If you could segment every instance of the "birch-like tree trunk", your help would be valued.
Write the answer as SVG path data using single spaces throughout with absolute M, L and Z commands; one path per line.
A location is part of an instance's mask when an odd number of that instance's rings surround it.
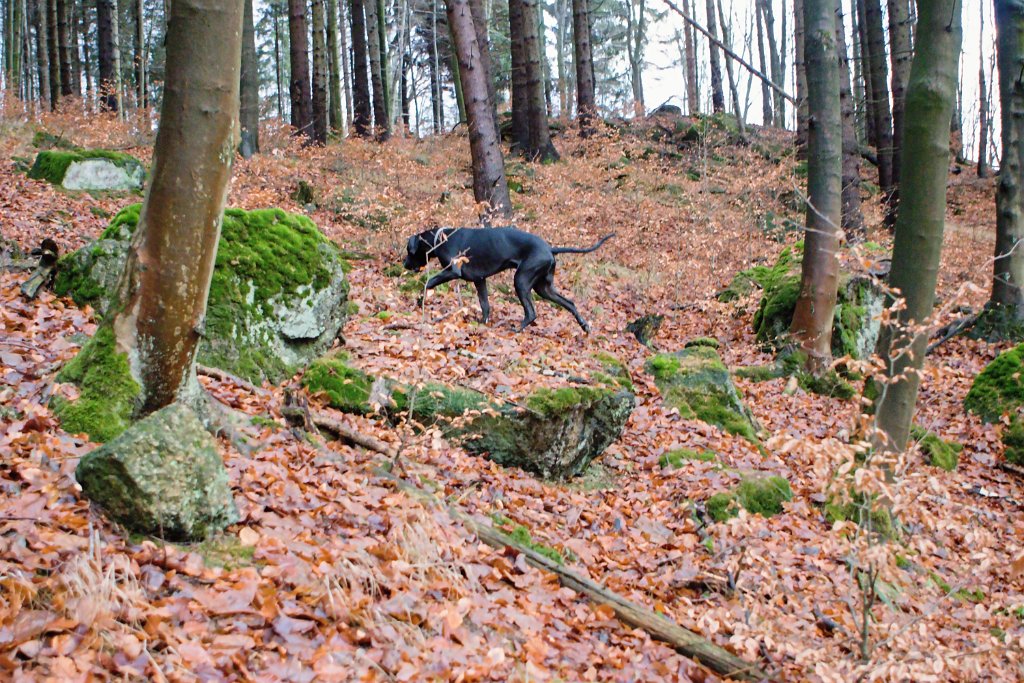
M 352 70 L 350 62 L 349 35 L 346 24 L 346 13 L 350 10 L 347 0 L 340 0 L 338 4 L 339 22 L 339 31 L 338 36 L 340 45 L 341 57 L 342 84 L 345 106 L 343 115 L 344 119 L 342 125 L 343 131 L 346 135 L 353 116 L 352 83 Z
M 732 61 L 728 51 L 732 51 L 731 32 L 730 27 L 726 21 L 720 0 L 716 0 L 717 10 L 721 26 L 722 43 L 728 49 L 725 53 L 725 66 L 734 110 L 736 117 L 740 135 L 745 137 L 746 133 L 744 114 L 740 102 L 738 87 L 735 76 Z
M 329 125 L 328 72 L 325 9 L 325 0 L 312 0 L 312 27 L 313 71 L 312 88 L 313 142 L 322 145 L 326 144 Z
M 239 153 L 246 159 L 259 152 L 259 76 L 255 37 L 253 0 L 244 0 L 240 79 L 240 136 Z
M 935 292 L 943 239 L 949 157 L 949 131 L 958 78 L 958 61 L 962 42 L 961 0 L 918 1 L 917 39 L 906 94 L 903 158 L 902 199 L 897 220 L 889 284 L 902 298 L 904 303 L 893 323 L 883 326 L 878 352 L 885 363 L 885 382 L 875 409 L 877 430 L 872 439 L 876 448 L 901 452 L 906 446 L 917 397 L 929 334 L 928 321 L 934 310 Z
M 842 132 L 839 63 L 836 46 L 835 0 L 804 0 L 805 61 L 808 87 L 808 202 L 800 289 L 790 330 L 794 341 L 806 355 L 805 369 L 816 374 L 829 367 L 831 357 L 831 338 L 839 272 L 838 260 L 842 181 Z
M 758 53 L 760 70 L 764 73 L 769 73 L 769 63 L 766 57 L 766 53 L 764 36 L 765 35 L 763 13 L 761 9 L 764 0 L 757 0 L 757 11 L 755 17 Z M 774 124 L 773 104 L 771 88 L 769 87 L 768 83 L 762 80 L 761 84 L 762 106 L 762 121 L 765 126 L 769 126 Z
M 688 112 L 691 116 L 696 116 L 700 110 L 700 100 L 694 31 L 688 21 L 684 21 L 683 36 L 686 59 L 686 81 Z M 683 0 L 682 9 L 685 18 L 692 19 L 692 0 Z

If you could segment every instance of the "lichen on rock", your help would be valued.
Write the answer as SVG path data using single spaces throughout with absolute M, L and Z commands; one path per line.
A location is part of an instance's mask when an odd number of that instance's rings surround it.
M 145 169 L 139 160 L 127 153 L 105 150 L 67 149 L 40 151 L 28 174 L 30 178 L 44 180 L 69 190 L 106 191 L 131 190 L 141 189 L 146 175 Z
M 337 247 L 323 236 L 309 218 L 276 209 L 248 211 L 229 209 L 225 211 L 206 313 L 204 335 L 198 350 L 198 362 L 223 369 L 251 381 L 282 381 L 323 353 L 338 336 L 346 314 L 348 288 L 344 262 Z M 141 205 L 134 205 L 120 211 L 97 241 L 61 259 L 54 285 L 56 293 L 70 296 L 80 305 L 89 304 L 101 312 L 107 310 L 124 266 L 130 239 L 138 224 Z
M 111 518 L 136 532 L 160 536 L 169 540 L 200 540 L 238 520 L 238 513 L 233 500 L 227 472 L 217 448 L 217 443 L 192 411 L 182 404 L 172 404 L 139 421 L 114 439 L 83 457 L 76 470 L 76 478 L 88 498 L 100 505 Z
M 743 437 L 756 444 L 760 444 L 758 434 L 761 429 L 750 410 L 743 402 L 737 389 L 733 384 L 728 370 L 715 349 L 708 346 L 694 346 L 672 354 L 659 354 L 649 359 L 644 367 L 652 374 L 665 402 L 678 410 L 681 416 L 688 419 L 697 419 L 720 427 L 729 433 Z

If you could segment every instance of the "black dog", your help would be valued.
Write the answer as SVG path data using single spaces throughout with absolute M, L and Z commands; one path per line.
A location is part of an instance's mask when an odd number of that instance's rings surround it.
M 432 256 L 438 258 L 443 270 L 429 279 L 425 286 L 428 290 L 453 279 L 462 279 L 475 283 L 484 323 L 488 322 L 490 311 L 486 278 L 504 270 L 515 268 L 514 282 L 516 294 L 524 309 L 525 316 L 519 330 L 523 330 L 535 320 L 536 316 L 530 292 L 535 291 L 539 296 L 570 311 L 584 331 L 589 333 L 589 326 L 579 313 L 573 303 L 554 289 L 553 282 L 556 264 L 554 256 L 563 253 L 587 253 L 595 251 L 615 234 L 610 234 L 602 238 L 591 248 L 552 247 L 539 237 L 511 227 L 497 228 L 441 228 L 425 231 L 408 239 L 404 268 L 411 270 L 421 270 Z

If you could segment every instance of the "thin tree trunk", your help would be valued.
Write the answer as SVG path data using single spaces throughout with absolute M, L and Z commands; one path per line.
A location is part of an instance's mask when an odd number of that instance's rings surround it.
M 282 63 L 282 53 L 280 45 L 280 25 L 278 13 L 278 3 L 272 0 L 270 4 L 274 27 L 275 72 L 277 113 L 281 120 L 286 120 L 285 113 L 283 108 Z
M 806 355 L 805 369 L 816 374 L 827 368 L 831 360 L 831 338 L 839 272 L 838 260 L 842 181 L 842 132 L 839 64 L 836 46 L 835 0 L 804 0 L 805 53 L 808 93 L 808 204 L 800 289 L 790 330 L 794 340 Z
M 892 157 L 893 147 L 891 110 L 889 105 L 888 72 L 886 56 L 885 39 L 881 13 L 880 0 L 865 0 L 865 16 L 870 67 L 871 92 L 874 102 L 875 127 L 877 139 L 878 174 L 879 184 L 887 203 L 887 221 L 891 226 L 894 215 L 890 202 L 893 190 L 893 164 Z
M 627 38 L 631 80 L 631 86 L 635 108 L 641 114 L 645 109 L 642 75 L 643 71 L 644 49 L 646 30 L 646 0 L 629 0 L 627 8 Z M 713 1 L 709 0 L 709 10 Z M 636 6 L 636 15 L 632 14 Z
M 38 75 L 40 101 L 44 108 L 51 108 L 51 100 L 52 94 L 50 82 L 49 47 L 48 43 L 49 31 L 47 19 L 46 0 L 34 0 L 36 38 Z
M 565 57 L 565 48 L 566 32 L 565 28 L 568 0 L 555 0 L 555 18 L 556 24 L 555 29 L 557 80 L 557 87 L 559 98 L 559 114 L 564 117 L 569 113 L 569 92 L 568 85 L 569 77 Z
M 897 220 L 889 284 L 905 300 L 894 325 L 884 325 L 879 344 L 879 354 L 886 364 L 885 375 L 887 379 L 876 406 L 876 433 L 872 440 L 879 449 L 901 451 L 905 448 L 914 412 L 929 333 L 927 323 L 934 310 L 935 292 L 943 238 L 949 158 L 949 126 L 956 92 L 962 33 L 960 0 L 935 0 L 931 2 L 918 2 L 917 40 L 906 95 L 903 159 L 902 200 Z
M 551 140 L 547 117 L 547 109 L 545 99 L 543 61 L 539 37 L 540 19 L 537 0 L 522 0 L 525 58 L 526 58 L 526 87 L 529 137 L 527 146 L 524 151 L 527 159 L 545 162 L 557 160 L 559 156 Z M 485 65 L 487 60 L 481 60 Z
M 141 388 L 141 401 L 136 419 L 179 400 L 197 407 L 203 403 L 202 390 L 195 376 L 195 356 L 200 339 L 214 265 L 233 155 L 222 152 L 234 148 L 233 132 L 237 124 L 243 0 L 222 0 L 216 4 L 198 0 L 174 0 L 168 33 L 165 86 L 149 186 L 118 289 L 118 302 L 109 317 L 117 351 L 132 357 L 131 372 Z
M 494 114 L 496 131 L 500 129 L 496 108 L 497 99 L 496 89 L 490 52 L 490 46 L 488 37 L 487 20 L 481 0 L 469 0 L 470 9 L 473 15 L 474 24 L 481 53 L 480 67 L 483 73 L 487 86 L 488 97 L 490 101 L 489 105 Z
M 118 13 L 116 0 L 97 0 L 96 6 L 97 16 L 99 74 L 99 99 L 101 111 L 119 111 L 119 82 L 120 67 L 118 36 Z
M 868 135 L 867 131 L 869 118 L 866 111 L 865 83 L 863 67 L 864 63 L 860 29 L 861 23 L 858 19 L 858 13 L 855 8 L 851 14 L 853 43 L 852 47 L 853 65 L 853 78 L 852 82 L 857 134 L 859 142 L 866 143 Z M 855 1 L 853 7 L 857 8 Z
M 805 65 L 805 54 L 804 5 L 805 0 L 794 0 L 794 64 L 797 102 L 796 107 L 797 120 L 796 155 L 798 159 L 807 159 L 808 131 L 808 92 L 807 77 Z
M 771 0 L 758 0 L 759 15 L 763 17 L 768 47 L 772 82 L 778 87 L 772 91 L 774 97 L 773 110 L 775 118 L 775 126 L 779 128 L 785 128 L 785 99 L 782 93 L 784 89 L 785 74 L 784 63 L 781 57 L 775 34 L 774 14 Z M 785 14 L 784 10 L 782 31 L 785 35 Z
M 985 73 L 984 52 L 980 51 L 979 56 L 979 126 L 977 173 L 979 178 L 989 178 L 993 173 L 988 163 L 988 142 L 990 134 L 990 113 L 988 87 Z M 985 3 L 979 3 L 980 13 L 980 34 L 984 36 Z
M 762 72 L 769 73 L 769 66 L 766 56 L 764 36 L 764 22 L 762 8 L 763 0 L 757 0 L 757 9 L 755 17 L 757 36 L 757 42 L 759 61 L 759 65 Z M 762 106 L 762 120 L 765 127 L 773 125 L 774 121 L 772 93 L 768 84 L 761 80 Z
M 498 133 L 494 126 L 494 117 L 480 65 L 481 55 L 472 14 L 467 0 L 447 0 L 447 16 L 455 50 L 458 57 L 459 73 L 464 93 L 474 180 L 474 194 L 476 201 L 488 204 L 491 210 L 505 217 L 511 216 L 511 205 Z
M 56 110 L 62 93 L 61 72 L 61 60 L 59 44 L 58 23 L 58 7 L 57 0 L 40 0 L 46 4 L 48 36 L 47 37 L 50 95 L 50 104 L 51 110 Z
M 402 55 L 402 66 L 400 82 L 401 94 L 401 113 L 403 129 L 407 133 L 411 130 L 410 103 L 409 88 L 414 82 L 412 71 L 412 56 L 407 52 Z M 412 97 L 415 99 L 415 92 Z
M 259 152 L 259 69 L 256 50 L 253 5 L 253 0 L 243 0 L 244 4 L 241 57 L 240 82 L 240 136 L 239 153 L 246 159 Z
M 68 96 L 79 95 L 79 83 L 74 80 L 73 74 L 74 70 L 72 65 L 77 56 L 72 54 L 71 29 L 70 25 L 69 6 L 73 4 L 73 0 L 57 0 L 57 27 L 59 46 L 61 96 Z M 111 0 L 99 0 L 104 3 Z
M 851 87 L 850 72 L 846 41 L 842 0 L 835 0 L 836 34 L 836 41 L 839 63 L 841 116 L 842 120 L 842 218 L 841 225 L 846 234 L 847 241 L 854 243 L 863 241 L 865 237 L 865 230 L 861 208 L 860 179 L 861 151 L 856 132 L 856 125 Z
M 871 61 L 872 57 L 868 44 L 866 13 L 867 13 L 865 0 L 857 0 L 858 33 L 860 40 L 860 57 L 862 82 L 864 86 L 864 112 L 866 119 L 866 135 L 869 146 L 877 149 L 879 145 L 878 132 L 876 126 L 877 120 L 876 111 L 876 99 L 872 90 L 871 67 Z
M 148 107 L 147 78 L 147 64 L 144 19 L 144 5 L 143 0 L 134 0 L 133 5 L 134 12 L 135 44 L 135 72 L 136 98 L 137 104 L 140 109 Z
M 529 148 L 529 96 L 527 86 L 528 74 L 525 38 L 526 30 L 525 25 L 524 0 L 509 0 L 508 5 L 511 72 L 511 131 L 512 139 L 511 150 L 526 154 Z
M 736 81 L 731 59 L 729 55 L 732 51 L 730 28 L 725 19 L 720 0 L 716 0 L 717 9 L 721 26 L 722 42 L 726 45 L 725 64 L 734 110 L 738 125 L 740 135 L 745 137 L 746 133 L 744 115 L 740 103 L 738 88 Z
M 308 32 L 306 17 L 306 0 L 288 0 L 289 12 L 290 60 L 290 94 L 292 122 L 297 134 L 310 139 L 313 135 L 313 122 L 312 99 L 310 80 Z
M 707 30 L 714 39 L 709 43 L 712 96 L 712 108 L 714 113 L 723 112 L 725 105 L 719 51 L 716 41 L 718 37 L 717 32 L 714 0 L 706 0 L 707 24 Z
M 327 39 L 329 82 L 329 121 L 331 132 L 338 136 L 343 134 L 344 126 L 342 110 L 342 82 L 339 45 L 339 5 L 338 0 L 327 0 Z
M 1024 85 L 1020 78 L 1024 63 L 1024 0 L 995 0 L 995 11 L 1001 116 L 1002 152 L 996 198 L 996 239 L 994 273 L 990 305 L 1000 310 L 1001 316 L 1018 324 L 1024 323 L 1024 215 Z
M 909 76 L 910 60 L 912 55 L 910 35 L 911 30 L 909 4 L 910 0 L 887 0 L 890 49 L 893 135 L 892 175 L 893 191 L 892 204 L 894 208 L 898 206 L 899 181 L 901 176 L 900 153 L 902 145 L 906 82 Z
M 382 140 L 386 140 L 390 135 L 388 113 L 384 89 L 384 78 L 381 61 L 381 49 L 379 27 L 378 6 L 376 0 L 365 0 L 364 7 L 366 22 L 367 47 L 370 69 L 370 77 L 372 96 L 373 118 L 376 135 Z
M 351 35 L 346 31 L 346 11 L 349 6 L 347 0 L 342 0 L 338 3 L 339 19 L 339 39 L 341 54 L 342 84 L 345 106 L 343 128 L 346 135 L 352 118 L 353 112 L 352 89 L 352 69 L 350 63 L 350 53 L 347 36 Z
M 440 61 L 437 37 L 437 0 L 431 0 L 431 15 L 430 42 L 431 50 L 428 67 L 431 90 L 431 106 L 433 133 L 437 136 L 443 129 L 442 94 L 440 74 Z
M 684 16 L 684 46 L 686 58 L 686 81 L 688 112 L 691 116 L 696 116 L 700 110 L 699 86 L 698 82 L 695 43 L 692 26 L 685 20 L 692 19 L 691 0 L 682 0 L 682 11 Z
M 312 120 L 313 140 L 316 144 L 326 145 L 329 125 L 328 74 L 325 11 L 325 0 L 312 0 L 312 38 L 313 60 L 312 99 Z
M 350 0 L 350 17 L 352 36 L 353 60 L 353 129 L 355 135 L 363 137 L 370 135 L 372 121 L 370 90 L 368 75 L 368 50 L 367 46 L 364 4 L 363 0 Z

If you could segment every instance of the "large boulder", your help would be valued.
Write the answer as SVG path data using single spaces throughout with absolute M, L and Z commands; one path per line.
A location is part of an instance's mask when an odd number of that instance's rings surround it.
M 142 188 L 146 175 L 145 168 L 139 160 L 127 153 L 103 150 L 69 149 L 53 149 L 39 152 L 33 165 L 28 174 L 30 178 L 44 180 L 68 190 L 109 191 L 138 190 Z
M 762 429 L 749 409 L 743 401 L 716 349 L 710 346 L 700 345 L 689 347 L 672 354 L 659 354 L 649 359 L 644 367 L 652 374 L 665 402 L 678 410 L 681 416 L 688 419 L 697 419 L 717 426 L 732 434 L 741 436 L 756 444 L 761 444 L 758 436 Z
M 1024 406 L 1024 343 L 1000 354 L 977 376 L 964 400 L 964 408 L 977 415 L 985 422 L 996 422 L 1005 414 L 1013 415 Z
M 214 440 L 191 409 L 181 404 L 171 404 L 133 425 L 116 438 L 83 457 L 76 470 L 76 478 L 88 498 L 102 507 L 112 519 L 134 531 L 177 541 L 201 540 L 237 521 L 239 517 L 233 500 L 227 472 Z
M 348 288 L 345 272 L 348 266 L 336 246 L 324 237 L 310 219 L 278 209 L 248 210 L 226 209 L 208 303 L 205 328 L 198 354 L 199 363 L 217 367 L 257 383 L 264 379 L 277 383 L 287 378 L 326 351 L 338 336 L 345 317 Z M 103 313 L 109 306 L 126 259 L 129 242 L 139 220 L 140 204 L 122 209 L 96 241 L 60 260 L 54 286 L 56 293 L 70 296 L 80 305 L 89 304 Z
M 592 385 L 537 390 L 515 405 L 502 404 L 477 391 L 432 383 L 416 386 L 402 385 L 387 378 L 378 378 L 351 366 L 342 355 L 315 361 L 304 374 L 303 382 L 310 391 L 325 397 L 330 405 L 345 412 L 358 414 L 381 413 L 393 421 L 408 417 L 421 426 L 436 426 L 447 436 L 473 454 L 485 456 L 504 466 L 515 466 L 549 479 L 566 480 L 579 474 L 612 443 L 618 439 L 635 405 L 630 383 L 621 366 L 604 361 L 606 372 L 594 374 Z

